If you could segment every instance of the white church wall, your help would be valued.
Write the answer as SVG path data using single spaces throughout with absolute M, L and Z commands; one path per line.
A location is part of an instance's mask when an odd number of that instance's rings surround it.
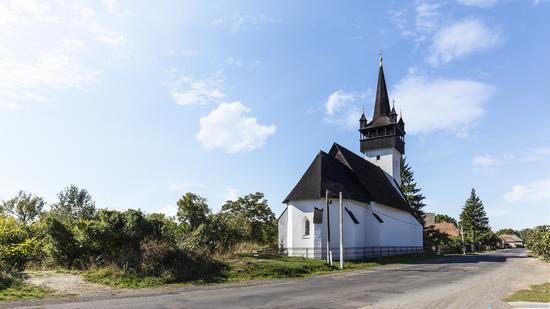
M 384 223 L 380 223 L 375 219 L 376 223 L 378 223 L 378 246 L 423 246 L 423 226 L 408 212 L 389 207 L 379 203 L 372 202 L 371 207 L 372 211 L 380 216 Z
M 278 246 L 283 245 L 286 249 L 288 246 L 288 233 L 287 229 L 288 223 L 288 211 L 286 208 L 285 210 L 278 219 Z
M 377 203 L 366 204 L 350 200 L 344 200 L 344 206 L 351 211 L 360 223 L 356 225 L 344 209 L 344 248 L 350 248 L 398 246 L 403 247 L 422 246 L 422 225 L 409 213 Z M 326 213 L 323 214 L 323 224 L 313 224 L 313 215 L 314 207 L 325 209 L 325 199 L 312 200 L 291 201 L 287 209 L 288 219 L 288 231 L 287 229 L 289 254 L 297 256 L 306 256 L 305 248 L 310 248 L 319 254 L 326 248 Z M 334 199 L 330 207 L 331 249 L 336 254 L 339 247 L 339 210 L 338 199 Z M 304 236 L 304 223 L 306 217 L 310 222 L 310 236 Z M 374 211 L 384 222 L 380 223 L 373 215 Z M 308 258 L 314 255 L 309 251 Z
M 379 149 L 369 150 L 365 152 L 365 159 L 374 164 L 378 166 L 383 170 L 389 174 L 401 185 L 400 168 L 400 163 L 401 153 L 397 149 L 393 148 L 385 148 L 383 149 Z
M 292 239 L 288 243 L 292 244 L 291 248 L 313 248 L 314 246 L 315 234 L 319 232 L 313 223 L 313 215 L 314 207 L 320 207 L 318 200 L 303 200 L 293 202 L 288 205 L 288 209 L 292 209 L 292 217 L 289 217 L 289 226 L 291 226 L 291 232 L 288 236 Z M 305 235 L 305 224 L 306 218 L 310 223 L 310 235 Z M 317 239 L 321 237 L 321 235 L 317 235 Z

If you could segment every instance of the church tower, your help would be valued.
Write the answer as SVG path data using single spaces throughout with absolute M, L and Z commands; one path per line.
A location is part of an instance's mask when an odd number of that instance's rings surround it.
M 402 117 L 398 120 L 398 116 L 395 110 L 394 103 L 391 109 L 384 75 L 382 54 L 380 54 L 380 61 L 377 90 L 375 100 L 373 117 L 372 121 L 368 122 L 363 112 L 359 121 L 360 125 L 360 151 L 365 155 L 365 159 L 377 165 L 394 178 L 399 185 L 401 185 L 400 168 L 400 160 L 404 152 L 405 143 L 404 138 L 405 133 L 404 124 Z

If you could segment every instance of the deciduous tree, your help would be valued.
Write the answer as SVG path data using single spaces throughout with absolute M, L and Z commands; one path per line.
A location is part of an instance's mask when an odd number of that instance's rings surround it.
M 178 210 L 177 213 L 177 218 L 180 223 L 188 224 L 191 230 L 195 229 L 200 225 L 207 222 L 211 211 L 207 203 L 206 199 L 198 195 L 188 192 L 177 201 Z
M 52 205 L 52 213 L 66 219 L 73 221 L 79 219 L 85 219 L 85 220 L 93 218 L 96 213 L 95 202 L 86 189 L 81 189 L 74 185 L 70 185 L 58 193 L 58 202 Z
M 39 216 L 43 209 L 46 203 L 42 198 L 32 194 L 19 191 L 19 193 L 14 197 L 6 201 L 0 202 L 0 212 L 6 213 L 13 216 L 20 222 L 26 225 L 32 222 Z

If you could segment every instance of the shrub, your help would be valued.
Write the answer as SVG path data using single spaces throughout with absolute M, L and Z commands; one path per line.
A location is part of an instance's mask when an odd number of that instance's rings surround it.
M 38 238 L 31 235 L 25 225 L 17 222 L 14 218 L 0 216 L 0 261 L 6 268 L 20 270 L 24 268 L 28 261 L 37 261 L 41 255 L 42 242 Z
M 170 263 L 169 258 L 171 254 L 175 249 L 170 244 L 165 241 L 159 240 L 147 240 L 142 242 L 141 247 L 141 270 L 143 274 L 152 276 L 159 275 L 165 270 L 165 266 Z
M 550 261 L 550 225 L 542 225 L 534 228 L 527 232 L 524 240 L 526 248 L 527 246 L 534 253 L 542 257 L 545 261 Z

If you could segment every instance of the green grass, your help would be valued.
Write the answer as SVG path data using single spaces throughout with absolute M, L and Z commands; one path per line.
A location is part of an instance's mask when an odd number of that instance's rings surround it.
M 291 278 L 304 278 L 316 275 L 340 271 L 336 262 L 333 267 L 328 266 L 323 260 L 309 259 L 298 257 L 276 256 L 244 256 L 222 261 L 223 268 L 218 274 L 205 275 L 204 279 L 182 282 L 177 282 L 169 273 L 156 277 L 141 276 L 135 273 L 126 271 L 116 267 L 97 268 L 86 271 L 82 275 L 89 281 L 121 288 L 139 288 L 159 286 L 168 284 L 187 285 L 194 285 L 210 283 L 222 283 L 246 281 Z M 432 258 L 432 256 L 416 256 L 414 257 L 387 257 L 378 259 L 361 261 L 346 261 L 344 271 L 373 268 L 388 264 L 405 263 Z
M 141 276 L 135 273 L 123 270 L 114 266 L 99 268 L 94 268 L 84 272 L 82 274 L 85 279 L 91 282 L 107 285 L 119 288 L 141 288 L 158 286 L 167 284 L 173 281 L 169 275 L 157 276 L 158 277 L 146 276 Z
M 505 300 L 511 302 L 515 301 L 538 302 L 550 302 L 550 283 L 546 283 L 542 284 L 536 285 L 531 285 L 529 289 L 520 290 L 505 298 Z
M 51 294 L 50 290 L 43 287 L 38 286 L 30 284 L 24 283 L 21 278 L 15 276 L 10 274 L 0 274 L 0 301 L 8 301 L 26 299 L 38 298 L 42 298 L 47 296 Z

